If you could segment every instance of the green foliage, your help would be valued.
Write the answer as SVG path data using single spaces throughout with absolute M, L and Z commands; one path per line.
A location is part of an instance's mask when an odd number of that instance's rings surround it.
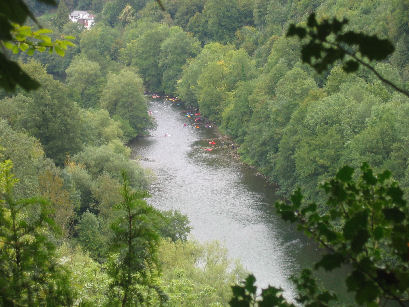
M 203 12 L 203 17 L 206 23 L 207 34 L 211 40 L 217 41 L 223 43 L 229 42 L 232 38 L 235 32 L 240 26 L 240 14 L 238 5 L 238 1 L 218 0 L 208 0 L 205 4 Z
M 200 52 L 200 45 L 199 41 L 178 27 L 172 27 L 170 30 L 170 34 L 168 38 L 162 42 L 160 49 L 159 62 L 159 67 L 162 72 L 162 91 L 170 95 L 175 95 L 177 82 L 180 78 L 183 66 L 189 58 L 195 57 Z
M 40 89 L 25 94 L 32 99 L 32 103 L 27 103 L 21 111 L 24 113 L 20 126 L 32 135 L 39 139 L 44 148 L 46 155 L 54 160 L 57 165 L 63 165 L 68 155 L 74 154 L 82 148 L 81 136 L 80 136 L 82 125 L 79 113 L 79 108 L 71 100 L 67 99 L 67 89 L 64 85 L 47 74 L 44 67 L 38 63 L 32 62 L 22 65 L 26 71 L 43 85 Z
M 174 210 L 169 210 L 171 211 L 166 211 L 162 212 L 163 218 L 163 222 L 161 226 L 160 224 L 159 231 L 163 238 L 168 238 L 175 242 L 179 240 L 182 241 L 186 241 L 191 229 L 189 225 L 189 218 L 178 211 Z
M 76 205 L 72 200 L 70 196 L 70 191 L 66 188 L 63 180 L 55 170 L 51 169 L 47 169 L 42 172 L 39 176 L 39 190 L 42 196 L 48 200 L 53 211 L 52 217 L 57 225 L 61 230 L 64 237 L 68 237 L 70 232 L 74 216 L 74 206 Z
M 198 90 L 197 94 L 199 106 L 204 115 L 208 117 L 211 120 L 220 123 L 223 111 L 227 106 L 227 93 L 232 91 L 234 89 L 238 82 L 252 79 L 255 75 L 255 65 L 245 51 L 241 49 L 242 50 L 232 50 L 228 52 L 218 61 L 208 62 L 206 66 L 203 68 L 198 80 Z
M 251 274 L 239 285 L 232 286 L 233 296 L 229 303 L 233 307 L 237 307 L 256 306 L 265 307 L 269 306 L 286 307 L 293 307 L 294 305 L 286 302 L 285 298 L 282 295 L 282 289 L 278 289 L 271 286 L 267 288 L 262 290 L 261 295 L 257 295 L 257 288 L 255 285 L 256 278 Z
M 78 242 L 80 243 L 84 250 L 89 252 L 91 257 L 96 260 L 103 260 L 106 255 L 106 246 L 108 238 L 104 237 L 102 232 L 102 228 L 98 219 L 93 213 L 87 211 L 82 214 L 77 226 L 76 225 L 76 229 L 78 236 Z
M 238 142 L 242 143 L 245 135 L 248 128 L 248 124 L 252 114 L 252 110 L 249 104 L 249 96 L 251 95 L 253 88 L 253 82 L 244 82 L 240 81 L 235 89 L 229 97 L 228 102 L 228 106 L 224 110 L 222 116 L 222 124 L 221 128 L 229 135 L 235 138 Z
M 59 39 L 53 42 L 47 34 L 53 31 L 46 29 L 41 29 L 33 32 L 31 26 L 23 26 L 27 18 L 37 22 L 34 16 L 25 3 L 21 0 L 18 0 L 0 4 L 0 22 L 1 26 L 0 37 L 0 42 L 2 46 L 12 50 L 15 55 L 21 51 L 30 55 L 34 54 L 35 50 L 42 52 L 47 50 L 52 53 L 54 51 L 59 55 L 63 56 L 68 46 L 74 46 L 70 40 L 75 38 L 67 36 L 63 39 Z M 17 63 L 8 59 L 4 47 L 0 53 L 0 86 L 8 91 L 13 91 L 17 85 L 21 86 L 24 90 L 29 90 L 38 88 L 40 84 L 21 69 Z M 51 0 L 39 0 L 39 2 L 55 5 L 55 1 Z
M 302 46 L 302 58 L 303 62 L 310 64 L 319 74 L 329 68 L 327 67 L 348 56 L 352 59 L 345 61 L 343 67 L 344 71 L 349 72 L 356 72 L 361 64 L 371 70 L 381 81 L 389 85 L 396 90 L 409 97 L 409 93 L 383 77 L 365 60 L 374 61 L 378 61 L 385 60 L 394 50 L 392 43 L 386 39 L 380 39 L 375 35 L 369 35 L 352 31 L 344 31 L 343 28 L 349 21 L 345 19 L 341 21 L 336 18 L 331 20 L 325 19 L 318 23 L 314 13 L 309 16 L 306 28 L 292 24 L 287 32 L 287 36 L 298 36 L 300 39 L 309 38 L 309 42 Z
M 154 23 L 148 23 L 142 22 L 138 24 L 139 32 L 139 36 L 128 42 L 124 48 L 120 50 L 120 61 L 126 65 L 136 66 L 148 89 L 154 91 L 161 91 L 161 86 L 162 72 L 159 66 L 160 56 L 161 50 L 159 46 L 170 36 L 170 29 L 165 25 Z
M 409 275 L 407 254 L 408 250 L 407 233 L 409 233 L 409 213 L 406 201 L 402 198 L 403 194 L 397 183 L 391 180 L 391 174 L 388 170 L 376 175 L 365 162 L 361 168 L 361 174 L 358 180 L 353 179 L 354 169 L 347 166 L 340 169 L 334 178 L 321 185 L 327 196 L 327 211 L 321 212 L 315 203 L 304 203 L 302 194 L 299 189 L 292 195 L 290 203 L 279 202 L 275 205 L 278 212 L 284 220 L 297 223 L 299 228 L 326 248 L 324 255 L 314 266 L 314 270 L 321 268 L 330 271 L 343 265 L 348 265 L 350 269 L 345 281 L 349 291 L 355 293 L 355 302 L 359 305 L 378 306 L 387 301 L 394 301 L 400 306 L 406 306 L 409 286 Z M 299 293 L 295 299 L 304 306 L 332 306 L 331 301 L 337 300 L 335 295 L 318 287 L 310 270 L 304 270 L 299 278 L 292 277 Z M 256 301 L 256 289 L 253 276 L 249 276 L 243 285 L 233 287 L 234 295 L 230 306 L 249 306 Z M 280 289 L 270 287 L 262 292 L 262 300 L 258 305 L 263 306 L 265 300 L 270 300 L 268 306 L 291 306 L 279 294 Z
M 96 62 L 91 61 L 83 57 L 75 57 L 65 72 L 67 77 L 66 81 L 67 85 L 71 90 L 69 94 L 71 98 L 85 108 L 96 108 L 98 105 L 102 90 L 102 86 L 103 80 L 100 65 Z
M 118 58 L 118 53 L 121 46 L 120 36 L 118 29 L 109 27 L 102 24 L 97 24 L 89 30 L 82 33 L 80 43 L 81 54 L 85 55 L 87 59 L 97 62 L 102 68 L 107 68 L 112 62 Z
M 153 123 L 151 118 L 148 114 L 147 106 L 144 95 L 143 82 L 139 76 L 131 70 L 125 68 L 117 74 L 110 74 L 107 79 L 107 83 L 102 93 L 100 104 L 109 112 L 111 116 L 118 116 L 123 120 L 129 122 L 129 124 L 135 132 L 139 135 L 145 134 L 147 129 L 153 127 Z
M 69 282 L 73 290 L 76 294 L 76 304 L 83 306 L 104 306 L 109 304 L 108 298 L 106 294 L 109 288 L 109 278 L 102 265 L 92 259 L 89 255 L 85 253 L 78 247 L 74 248 L 65 243 L 58 248 L 57 252 L 61 265 L 66 268 L 72 273 L 69 276 Z
M 160 265 L 162 269 L 162 275 L 160 279 L 162 287 L 169 297 L 168 306 L 190 306 L 207 307 L 226 306 L 231 295 L 230 285 L 238 282 L 244 275 L 244 269 L 237 263 L 232 263 L 227 256 L 227 250 L 217 242 L 212 242 L 203 244 L 190 240 L 173 242 L 169 240 L 162 240 L 158 252 Z
M 121 128 L 121 123 L 111 118 L 108 111 L 104 109 L 89 109 L 85 110 L 83 108 L 80 112 L 80 116 L 84 126 L 83 133 L 85 134 L 84 138 L 84 142 L 89 145 L 96 146 L 104 145 L 116 140 L 120 140 L 127 141 Z
M 81 152 L 73 157 L 68 163 L 65 171 L 74 183 L 76 188 L 80 191 L 81 199 L 81 205 L 80 212 L 83 212 L 95 205 L 98 209 L 100 205 L 106 210 L 112 206 L 112 200 L 117 200 L 117 191 L 115 190 L 121 178 L 121 172 L 126 171 L 129 177 L 129 181 L 132 188 L 137 189 L 145 189 L 147 186 L 147 181 L 144 172 L 136 162 L 129 159 L 130 150 L 117 140 L 106 145 L 97 147 L 91 146 L 87 147 Z M 102 194 L 101 188 L 108 185 L 110 188 L 105 190 L 105 195 Z
M 41 171 L 46 168 L 52 166 L 52 162 L 45 159 L 44 151 L 40 143 L 35 138 L 31 137 L 24 133 L 15 131 L 3 119 L 0 123 L 0 155 L 1 153 L 0 161 L 4 161 L 4 158 L 11 159 L 15 162 L 14 172 L 19 180 L 14 187 L 14 192 L 17 198 L 26 198 L 39 193 L 39 187 L 38 176 Z
M 224 46 L 219 43 L 210 43 L 205 46 L 197 57 L 188 62 L 188 65 L 184 67 L 183 72 L 181 78 L 178 82 L 177 92 L 180 97 L 188 107 L 194 108 L 198 106 L 198 80 L 207 64 L 210 62 L 219 61 L 231 48 L 228 46 Z
M 146 299 L 141 291 L 140 286 L 142 286 L 155 291 L 161 302 L 166 300 L 167 298 L 154 280 L 154 270 L 157 269 L 157 249 L 159 242 L 159 234 L 156 229 L 155 222 L 160 216 L 159 212 L 148 205 L 144 199 L 148 196 L 147 192 L 140 191 L 134 192 L 130 188 L 128 180 L 125 173 L 123 173 L 122 202 L 116 206 L 119 216 L 112 225 L 113 236 L 110 246 L 111 252 L 115 254 L 111 257 L 109 266 L 108 273 L 112 280 L 110 287 L 112 297 L 117 299 L 124 306 L 133 306 L 139 304 L 143 304 Z
M 206 0 L 202 12 L 196 11 L 201 7 L 196 6 L 195 14 L 190 18 L 185 29 L 195 34 L 198 39 L 204 42 L 216 41 L 222 43 L 233 42 L 235 32 L 242 26 L 248 25 L 252 25 L 252 3 L 248 1 L 230 1 L 224 0 L 220 1 L 212 0 Z
M 55 224 L 51 217 L 50 203 L 40 198 L 35 198 L 15 200 L 12 189 L 16 181 L 11 172 L 12 164 L 10 160 L 0 163 L 0 272 L 0 297 L 2 305 L 72 305 L 74 297 L 69 284 L 67 271 L 59 265 L 55 256 L 55 248 L 52 237 L 56 232 Z
M 65 24 L 69 22 L 70 22 L 69 17 L 70 11 L 67 6 L 65 2 L 65 0 L 60 0 L 58 6 L 56 13 L 56 15 L 52 21 L 55 27 L 61 31 Z

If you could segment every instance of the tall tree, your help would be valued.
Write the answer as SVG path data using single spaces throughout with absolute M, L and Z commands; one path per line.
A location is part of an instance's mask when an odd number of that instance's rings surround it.
M 81 133 L 81 119 L 79 115 L 79 108 L 68 97 L 67 88 L 59 81 L 53 80 L 52 76 L 47 74 L 44 66 L 33 61 L 22 66 L 26 71 L 43 85 L 40 89 L 27 94 L 34 101 L 25 105 L 26 117 L 21 125 L 32 135 L 39 139 L 44 147 L 46 155 L 54 160 L 57 165 L 63 165 L 68 155 L 74 154 L 80 150 L 82 146 Z
M 56 233 L 55 225 L 51 216 L 50 205 L 45 199 L 37 198 L 15 200 L 13 193 L 13 187 L 17 180 L 11 174 L 12 164 L 11 159 L 0 163 L 0 237 L 1 241 L 0 248 L 0 301 L 3 306 L 17 306 L 52 305 L 57 306 L 73 304 L 74 297 L 69 285 L 68 274 L 58 263 L 55 254 L 55 246 L 52 238 Z
M 65 24 L 69 22 L 69 16 L 70 12 L 65 2 L 65 0 L 60 0 L 59 3 L 57 10 L 56 15 L 53 20 L 53 23 L 56 28 L 61 31 L 62 31 L 63 28 Z
M 139 191 L 132 191 L 125 173 L 123 173 L 123 180 L 122 195 L 123 199 L 121 203 L 117 205 L 119 217 L 112 225 L 114 236 L 111 245 L 111 250 L 115 253 L 109 267 L 108 272 L 112 279 L 111 288 L 113 297 L 119 298 L 122 306 L 133 306 L 144 303 L 148 298 L 143 295 L 140 286 L 150 289 L 154 289 L 163 302 L 166 298 L 160 288 L 151 278 L 154 271 L 157 270 L 157 250 L 160 238 L 154 221 L 160 218 L 158 211 L 148 205 L 144 199 L 148 196 L 147 192 Z
M 129 124 L 137 135 L 141 135 L 145 134 L 148 128 L 152 127 L 152 120 L 149 115 L 144 95 L 143 82 L 139 76 L 129 68 L 125 68 L 117 74 L 111 73 L 108 77 L 107 83 L 103 91 L 101 98 L 101 107 L 106 108 L 112 117 L 118 116 L 121 119 Z

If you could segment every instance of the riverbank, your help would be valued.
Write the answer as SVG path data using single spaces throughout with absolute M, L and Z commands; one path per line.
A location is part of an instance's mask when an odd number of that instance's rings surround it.
M 203 124 L 204 128 L 210 127 L 213 128 L 217 137 L 206 139 L 206 141 L 210 142 L 214 141 L 216 146 L 213 146 L 213 148 L 219 147 L 226 151 L 232 159 L 246 167 L 251 169 L 256 172 L 256 175 L 262 178 L 275 190 L 279 190 L 279 186 L 274 182 L 267 176 L 262 173 L 254 166 L 244 162 L 242 158 L 239 153 L 239 149 L 240 145 L 234 142 L 231 137 L 223 133 L 217 125 L 202 115 L 199 109 L 186 109 L 184 103 L 178 97 L 162 96 L 155 94 L 150 94 L 153 99 L 159 101 L 162 99 L 171 103 L 173 107 L 177 108 L 183 115 L 189 119 L 192 125 L 199 129 L 202 128 L 199 126 Z M 196 120 L 200 117 L 200 121 Z

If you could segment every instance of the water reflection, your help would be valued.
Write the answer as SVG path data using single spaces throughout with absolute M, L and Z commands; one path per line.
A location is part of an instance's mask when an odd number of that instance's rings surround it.
M 144 167 L 152 169 L 156 179 L 151 188 L 151 196 L 149 203 L 160 209 L 176 209 L 187 215 L 191 222 L 193 236 L 200 241 L 217 240 L 223 242 L 227 248 L 231 257 L 238 258 L 249 272 L 254 273 L 260 286 L 272 285 L 282 287 L 289 297 L 293 297 L 293 287 L 288 278 L 302 267 L 308 267 L 317 256 L 316 249 L 291 226 L 285 223 L 275 215 L 271 204 L 277 199 L 272 188 L 251 169 L 242 165 L 230 157 L 226 150 L 215 145 L 215 149 L 210 152 L 205 150 L 207 140 L 216 137 L 214 130 L 205 128 L 200 129 L 190 126 L 187 118 L 178 110 L 166 102 L 150 102 L 150 108 L 158 124 L 150 137 L 138 139 L 132 144 L 134 158 L 141 158 L 141 163 Z

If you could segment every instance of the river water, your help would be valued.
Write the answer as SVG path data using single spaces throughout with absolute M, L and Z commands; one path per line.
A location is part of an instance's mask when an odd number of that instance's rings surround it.
M 317 247 L 294 229 L 295 227 L 284 222 L 275 214 L 272 204 L 278 199 L 274 192 L 274 188 L 266 183 L 255 171 L 241 164 L 231 157 L 228 150 L 216 141 L 216 145 L 211 146 L 207 143 L 218 136 L 213 128 L 206 128 L 202 126 L 198 129 L 194 127 L 182 111 L 165 101 L 156 101 L 149 104 L 151 111 L 157 122 L 157 128 L 151 132 L 151 136 L 137 139 L 132 143 L 133 157 L 140 160 L 142 166 L 151 170 L 155 177 L 150 192 L 152 196 L 147 201 L 156 208 L 165 210 L 176 209 L 188 216 L 191 223 L 193 237 L 201 242 L 217 240 L 224 244 L 232 258 L 239 259 L 245 268 L 256 276 L 258 285 L 264 287 L 270 284 L 284 289 L 287 297 L 294 297 L 294 291 L 289 277 L 303 268 L 312 266 L 313 262 L 317 260 Z M 327 278 L 326 284 L 331 283 L 331 278 Z M 203 150 L 211 147 L 215 148 L 211 151 Z

